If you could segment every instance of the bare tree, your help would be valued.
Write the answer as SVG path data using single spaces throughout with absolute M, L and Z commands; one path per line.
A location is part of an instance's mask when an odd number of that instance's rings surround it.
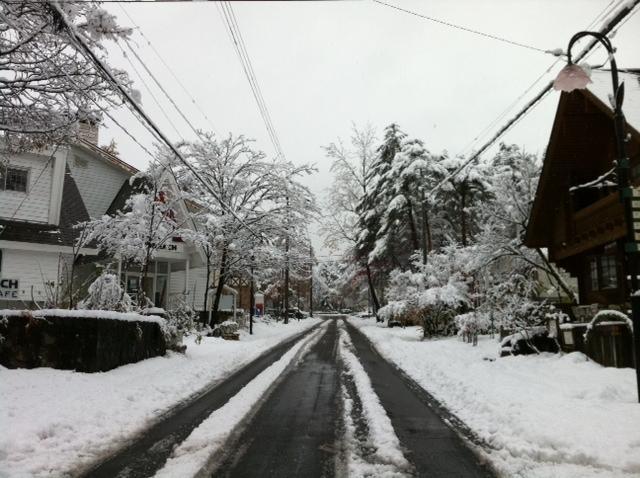
M 28 149 L 62 141 L 77 134 L 79 121 L 96 122 L 100 120 L 103 108 L 120 105 L 120 99 L 111 84 L 105 80 L 70 38 L 66 30 L 62 26 L 59 13 L 46 2 L 24 0 L 0 3 L 0 104 L 0 131 L 11 149 Z M 129 29 L 118 26 L 115 17 L 100 7 L 98 2 L 61 2 L 61 7 L 72 22 L 76 31 L 91 48 L 104 58 L 106 54 L 103 41 L 127 37 L 130 33 Z M 125 72 L 112 69 L 119 82 L 130 87 L 130 82 Z

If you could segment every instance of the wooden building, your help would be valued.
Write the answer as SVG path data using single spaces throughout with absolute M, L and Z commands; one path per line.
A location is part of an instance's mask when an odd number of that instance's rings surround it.
M 614 170 L 615 145 L 613 111 L 608 98 L 612 90 L 610 71 L 594 71 L 588 89 L 561 94 L 527 231 L 525 242 L 527 246 L 547 248 L 550 260 L 578 279 L 580 304 L 623 304 L 628 301 L 629 293 L 624 262 L 625 222 Z M 625 82 L 625 97 L 623 109 L 627 121 L 628 139 L 627 146 L 631 164 L 632 181 L 640 186 L 640 70 L 628 70 L 620 74 L 620 80 Z

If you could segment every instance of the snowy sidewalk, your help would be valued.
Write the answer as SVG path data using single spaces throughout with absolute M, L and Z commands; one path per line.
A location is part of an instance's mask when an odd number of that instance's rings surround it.
M 510 477 L 621 477 L 640 476 L 640 405 L 636 403 L 635 375 L 632 369 L 605 368 L 587 360 L 579 353 L 563 355 L 544 354 L 539 356 L 498 358 L 498 342 L 481 336 L 478 348 L 454 338 L 421 341 L 418 327 L 402 329 L 376 326 L 374 319 L 349 318 L 350 322 L 366 334 L 383 356 L 395 363 L 462 420 L 491 447 L 487 455 L 499 472 Z
M 240 341 L 236 342 L 213 338 L 204 338 L 200 345 L 195 344 L 192 338 L 186 341 L 188 347 L 185 355 L 170 353 L 165 357 L 159 357 L 128 365 L 104 373 L 88 374 L 45 368 L 30 370 L 10 370 L 0 366 L 0 427 L 6 432 L 0 435 L 0 476 L 58 476 L 83 464 L 90 463 L 123 445 L 125 441 L 147 427 L 177 404 L 226 377 L 277 344 L 317 324 L 320 319 L 307 319 L 299 322 L 294 321 L 288 325 L 257 323 L 254 336 L 243 333 Z

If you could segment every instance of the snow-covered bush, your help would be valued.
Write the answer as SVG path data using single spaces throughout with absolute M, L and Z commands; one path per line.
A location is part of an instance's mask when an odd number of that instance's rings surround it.
M 469 253 L 472 248 L 465 248 L 449 245 L 438 252 L 433 252 L 428 255 L 427 264 L 423 263 L 420 257 L 414 257 L 412 270 L 405 271 L 395 270 L 391 272 L 386 295 L 391 301 L 379 311 L 380 316 L 388 320 L 396 320 L 404 324 L 416 323 L 422 325 L 424 337 L 452 334 L 454 327 L 453 318 L 469 304 L 471 279 Z
M 477 345 L 477 339 L 479 334 L 487 331 L 490 326 L 490 318 L 488 314 L 481 312 L 474 311 L 458 315 L 454 319 L 458 331 L 458 335 L 462 337 L 466 341 L 473 344 L 474 346 Z
M 196 340 L 197 345 L 201 343 L 202 335 L 201 325 L 197 320 L 197 312 L 192 309 L 184 299 L 180 299 L 174 309 L 167 311 L 165 319 L 167 324 L 163 332 L 168 348 L 175 351 L 184 352 L 185 346 L 181 344 L 184 337 L 193 333 L 197 333 Z
M 106 310 L 123 312 L 127 312 L 132 310 L 131 298 L 124 291 L 119 282 L 117 275 L 110 271 L 105 271 L 89 286 L 87 298 L 78 304 L 78 308 L 82 309 L 101 310 Z

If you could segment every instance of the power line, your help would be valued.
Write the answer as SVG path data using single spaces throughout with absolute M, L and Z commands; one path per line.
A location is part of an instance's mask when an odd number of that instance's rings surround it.
M 269 135 L 277 155 L 282 155 L 279 141 L 271 120 L 270 116 L 259 85 L 253 69 L 251 61 L 246 49 L 243 38 L 235 20 L 234 12 L 226 2 L 222 2 L 220 5 L 222 13 L 228 29 L 232 43 L 240 61 L 248 81 Z
M 137 53 L 131 46 L 127 40 L 125 40 L 125 44 L 129 50 L 131 52 L 154 82 L 156 85 L 174 108 L 187 124 L 194 133 L 195 133 L 196 137 L 201 138 L 201 133 L 194 126 L 191 122 L 182 111 L 173 99 L 168 93 L 159 81 L 146 65 L 146 64 Z M 180 136 L 180 133 L 177 134 Z
M 122 53 L 124 57 L 136 74 L 140 81 L 143 85 L 149 94 L 156 105 L 175 132 L 178 138 L 183 139 L 181 134 L 175 124 L 169 116 L 164 108 L 160 103 L 151 89 L 139 71 L 133 63 L 126 51 L 121 46 L 119 41 L 116 40 L 116 44 L 119 46 Z
M 76 31 L 74 26 L 69 21 L 64 12 L 55 1 L 50 1 L 49 3 L 58 16 L 61 22 L 68 32 L 72 42 L 76 43 L 89 59 L 96 67 L 116 89 L 121 95 L 156 133 L 160 138 L 172 151 L 176 156 L 194 176 L 209 192 L 218 202 L 222 208 L 226 209 L 239 223 L 249 231 L 262 242 L 262 236 L 256 232 L 240 218 L 237 214 L 230 206 L 226 204 L 213 188 L 186 159 L 179 150 L 166 136 L 133 98 L 112 73 L 108 67 L 96 55 Z
M 141 36 L 147 43 L 147 44 L 176 81 L 183 91 L 189 98 L 194 105 L 214 132 L 216 132 L 216 128 L 208 116 L 203 110 L 200 105 L 190 93 L 187 88 L 164 58 L 156 48 L 148 37 L 144 33 L 140 27 L 131 16 L 123 5 L 119 5 L 121 9 L 131 22 Z
M 460 30 L 487 38 L 499 41 L 523 48 L 548 54 L 555 54 L 550 51 L 533 46 L 511 40 L 491 34 L 483 32 L 459 25 L 426 15 L 378 0 L 372 0 L 374 2 L 399 11 L 433 22 L 449 27 Z
M 553 87 L 553 81 L 551 81 L 531 100 L 510 120 L 498 130 L 498 132 L 467 160 L 455 170 L 432 188 L 428 195 L 430 197 L 442 187 L 448 181 L 457 175 L 470 164 L 478 159 L 481 154 L 485 151 L 532 109 L 550 92 Z M 605 36 L 612 31 L 618 23 L 625 19 L 640 2 L 640 0 L 632 0 L 631 3 L 625 3 L 617 14 L 601 28 L 600 33 Z M 599 43 L 595 38 L 588 43 L 588 45 L 573 59 L 576 64 L 585 58 L 594 48 Z
M 259 84 L 252 65 L 251 59 L 249 55 L 232 7 L 228 2 L 220 2 L 219 6 L 231 40 L 255 99 L 260 113 L 268 133 L 277 155 L 283 158 L 285 157 L 277 134 Z
M 458 155 L 464 155 L 479 139 L 483 137 L 498 123 L 507 115 L 509 111 L 517 105 L 535 86 L 545 75 L 549 73 L 558 62 L 562 60 L 558 57 L 552 64 L 535 79 L 532 83 L 489 124 L 484 128 L 471 140 L 461 149 Z M 585 28 L 585 30 L 588 30 L 596 24 L 600 18 L 604 18 L 620 3 L 625 0 L 618 0 L 617 4 L 611 7 L 616 0 L 611 0 Z M 626 21 L 631 17 L 627 17 Z M 618 28 L 622 26 L 623 22 Z M 593 53 L 594 49 L 590 54 Z

